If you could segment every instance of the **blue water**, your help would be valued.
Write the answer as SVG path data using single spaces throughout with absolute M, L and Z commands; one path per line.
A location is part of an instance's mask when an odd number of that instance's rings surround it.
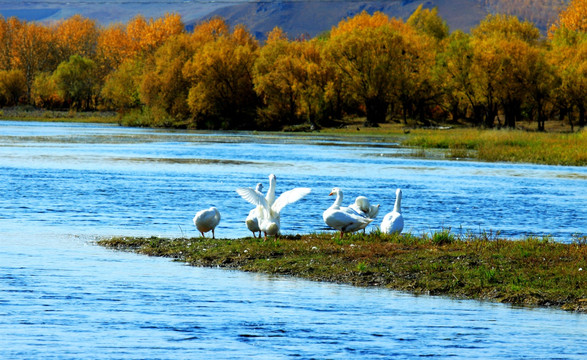
M 296 186 L 312 187 L 312 194 L 285 209 L 281 220 L 283 233 L 327 231 L 320 214 L 335 200 L 327 195 L 335 185 L 344 189 L 345 205 L 361 194 L 382 205 L 376 226 L 385 213 L 392 210 L 396 187 L 402 187 L 405 230 L 416 234 L 450 227 L 453 232 L 498 231 L 508 236 L 551 235 L 558 241 L 571 242 L 574 234 L 587 233 L 587 168 L 415 159 L 408 157 L 412 150 L 399 148 L 393 139 L 364 138 L 359 141 L 330 137 L 183 132 L 128 128 L 105 125 L 20 123 L 0 120 L 0 359 L 50 359 L 321 358 L 410 358 L 429 356 L 440 358 L 560 358 L 579 359 L 587 357 L 587 319 L 585 315 L 547 309 L 514 308 L 500 304 L 404 294 L 384 289 L 367 289 L 215 269 L 195 268 L 161 259 L 110 251 L 94 245 L 94 239 L 114 235 L 198 236 L 190 218 L 200 209 L 216 205 L 223 215 L 216 236 L 232 238 L 250 235 L 243 222 L 251 207 L 234 192 L 235 187 L 266 183 L 269 172 L 277 174 L 277 194 Z

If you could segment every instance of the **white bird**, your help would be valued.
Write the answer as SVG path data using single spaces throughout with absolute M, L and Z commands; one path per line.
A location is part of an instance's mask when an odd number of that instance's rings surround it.
M 215 236 L 214 231 L 215 227 L 220 223 L 221 217 L 220 213 L 216 207 L 213 207 L 197 212 L 193 219 L 194 224 L 199 232 L 202 234 L 202 237 L 205 237 L 204 233 L 212 230 L 212 238 L 216 237 Z
M 354 204 L 350 205 L 349 207 L 353 208 L 355 211 L 363 213 L 367 217 L 374 219 L 378 214 L 380 206 L 379 204 L 375 205 L 371 205 L 368 199 L 364 196 L 358 196 L 355 200 Z
M 236 191 L 242 198 L 254 205 L 261 206 L 263 210 L 259 219 L 259 228 L 265 235 L 265 240 L 268 234 L 270 236 L 275 236 L 279 233 L 280 227 L 280 215 L 283 208 L 287 205 L 296 202 L 311 192 L 311 188 L 296 188 L 282 193 L 270 206 L 268 200 L 259 192 L 251 188 L 238 188 Z M 272 189 L 275 190 L 275 177 L 272 173 L 270 176 L 270 188 L 266 197 L 270 197 Z
M 352 209 L 347 207 L 341 207 L 343 199 L 342 189 L 334 187 L 329 195 L 330 196 L 336 193 L 336 198 L 334 204 L 327 209 L 323 214 L 323 221 L 329 226 L 341 232 L 341 238 L 344 234 L 344 232 L 352 232 L 364 229 L 367 225 L 373 221 L 373 219 L 366 217 Z
M 348 207 L 353 210 L 359 214 L 374 220 L 378 214 L 380 206 L 379 204 L 375 205 L 371 205 L 368 199 L 364 196 L 358 196 L 353 204 Z M 365 232 L 365 229 L 362 230 Z
M 392 234 L 396 233 L 398 234 L 402 232 L 404 225 L 404 221 L 403 216 L 401 213 L 401 207 L 402 191 L 398 188 L 396 191 L 396 198 L 394 208 L 392 212 L 386 214 L 381 224 L 381 231 L 386 234 Z
M 263 206 L 257 206 L 249 212 L 249 214 L 245 221 L 247 228 L 253 233 L 253 237 L 257 238 L 256 237 L 256 232 L 259 232 L 259 237 L 261 237 L 261 231 L 259 227 L 259 217 L 261 217 L 263 212 Z M 258 183 L 255 190 L 260 193 L 262 191 L 263 185 L 260 183 Z

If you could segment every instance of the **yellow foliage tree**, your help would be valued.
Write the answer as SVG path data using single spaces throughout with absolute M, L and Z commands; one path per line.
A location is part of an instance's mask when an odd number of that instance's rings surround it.
M 20 70 L 0 70 L 0 104 L 7 105 L 17 105 L 21 97 L 25 95 L 27 90 L 26 85 L 26 78 L 24 73 Z
M 559 15 L 559 19 L 550 27 L 549 34 L 552 38 L 552 36 L 559 28 L 563 27 L 573 31 L 587 32 L 587 0 L 571 0 L 566 9 L 564 9 Z
M 421 32 L 439 41 L 443 40 L 449 36 L 449 28 L 445 20 L 442 19 L 438 14 L 438 10 L 435 6 L 432 10 L 428 9 L 424 9 L 422 3 L 408 19 L 406 23 Z
M 341 22 L 342 27 L 334 27 L 326 46 L 326 52 L 329 60 L 336 65 L 345 86 L 348 90 L 348 94 L 363 104 L 367 117 L 366 126 L 374 126 L 385 121 L 390 103 L 395 100 L 403 104 L 405 113 L 414 102 L 414 97 L 419 94 L 419 88 L 427 72 L 426 67 L 430 68 L 435 55 L 434 50 L 426 38 L 417 34 L 414 29 L 400 21 L 394 19 L 383 22 L 382 19 L 387 19 L 384 15 L 377 13 L 372 16 L 373 21 L 367 21 L 367 14 L 363 13 L 357 16 L 358 20 L 351 19 Z M 355 29 L 351 28 L 353 24 L 357 25 Z
M 181 34 L 167 40 L 152 56 L 143 74 L 140 88 L 142 102 L 151 108 L 160 110 L 155 114 L 162 114 L 165 116 L 169 116 L 179 123 L 189 117 L 189 109 L 187 103 L 187 97 L 189 89 L 189 83 L 183 74 L 183 67 L 192 57 L 194 53 L 194 47 L 190 37 L 186 34 Z
M 573 128 L 572 115 L 572 108 L 577 108 L 580 128 L 586 125 L 585 115 L 587 107 L 587 33 L 572 31 L 565 28 L 561 28 L 554 33 L 553 44 L 553 48 L 549 53 L 551 62 L 554 66 L 558 75 L 561 79 L 561 85 L 555 91 L 557 102 L 563 113 L 568 113 L 570 123 Z
M 36 75 L 40 72 L 53 70 L 52 66 L 55 62 L 54 57 L 55 49 L 53 39 L 53 34 L 48 27 L 35 23 L 29 23 L 23 22 L 13 29 L 15 33 L 14 40 L 12 44 L 12 63 L 13 68 L 19 69 L 25 73 L 27 89 L 27 102 L 30 98 L 32 84 Z
M 79 55 L 88 58 L 93 58 L 95 54 L 98 37 L 98 28 L 95 21 L 83 17 L 79 15 L 74 15 L 73 17 L 60 21 L 55 25 L 54 32 L 57 55 L 56 61 L 59 63 L 68 59 L 72 55 Z
M 126 35 L 128 36 L 130 49 L 134 54 L 143 52 L 152 53 L 168 39 L 185 31 L 181 18 L 178 14 L 171 14 L 167 13 L 164 17 L 155 19 L 151 18 L 147 19 L 140 15 L 130 20 L 126 27 Z
M 237 26 L 232 32 L 226 35 L 213 32 L 208 38 L 213 40 L 202 44 L 183 68 L 183 74 L 190 84 L 188 103 L 190 110 L 196 121 L 195 126 L 199 128 L 216 128 L 235 129 L 252 128 L 257 104 L 257 98 L 253 88 L 252 70 L 257 55 L 258 43 L 243 27 Z

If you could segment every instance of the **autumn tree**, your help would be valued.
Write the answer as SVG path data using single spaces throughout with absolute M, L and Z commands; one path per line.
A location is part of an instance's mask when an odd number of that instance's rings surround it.
M 76 55 L 72 55 L 68 61 L 59 64 L 53 75 L 60 95 L 72 108 L 76 109 L 87 110 L 93 105 L 93 98 L 96 92 L 95 70 L 96 66 L 92 60 Z
M 20 98 L 26 95 L 27 88 L 26 85 L 26 78 L 23 72 L 20 70 L 12 69 L 14 70 L 0 70 L 0 103 L 3 105 L 18 105 Z
M 17 42 L 22 29 L 23 25 L 19 20 L 13 17 L 6 19 L 0 15 L 0 69 L 5 70 L 11 70 L 16 65 L 15 62 L 14 53 Z
M 128 44 L 131 56 L 138 53 L 152 53 L 168 39 L 185 31 L 185 27 L 179 15 L 167 13 L 164 17 L 155 19 L 151 18 L 147 19 L 141 15 L 137 16 L 129 21 L 126 27 L 126 35 L 128 38 Z
M 42 108 L 49 109 L 62 106 L 63 102 L 63 98 L 59 94 L 59 90 L 55 81 L 55 79 L 50 72 L 41 72 L 36 75 L 33 84 L 31 94 L 31 100 L 34 105 Z
M 211 34 L 211 40 L 198 47 L 192 57 L 185 65 L 183 73 L 190 85 L 187 101 L 197 128 L 203 128 L 244 129 L 253 127 L 256 109 L 258 102 L 253 86 L 253 66 L 257 55 L 258 43 L 243 26 L 238 26 L 230 33 Z
M 457 30 L 450 35 L 446 46 L 439 56 L 437 69 L 442 80 L 442 86 L 446 103 L 452 116 L 452 119 L 456 121 L 467 116 L 468 109 L 472 110 L 473 118 L 473 122 L 477 125 L 481 125 L 483 118 L 484 110 L 483 103 L 475 89 L 471 76 L 471 71 L 473 64 L 473 46 L 471 42 L 471 36 L 459 30 Z
M 339 72 L 344 79 L 344 85 L 349 91 L 349 95 L 354 97 L 364 105 L 367 118 L 366 125 L 374 126 L 385 121 L 390 101 L 390 97 L 396 83 L 393 80 L 394 70 L 398 69 L 397 62 L 401 56 L 403 42 L 401 35 L 389 27 L 389 19 L 381 13 L 377 13 L 372 16 L 364 12 L 352 18 L 341 21 L 332 31 L 327 43 L 326 52 L 329 60 L 336 65 Z
M 328 59 L 335 64 L 343 79 L 343 86 L 347 87 L 349 94 L 364 105 L 367 119 L 365 125 L 374 126 L 385 121 L 390 103 L 394 101 L 401 101 L 405 115 L 417 100 L 427 73 L 425 65 L 432 66 L 435 53 L 426 38 L 418 35 L 416 31 L 399 20 L 390 20 L 383 14 L 377 13 L 372 16 L 364 12 L 351 19 L 343 21 L 331 31 L 331 36 L 327 44 Z
M 449 28 L 445 20 L 438 15 L 438 10 L 436 7 L 432 9 L 424 9 L 421 3 L 408 19 L 406 23 L 418 31 L 427 35 L 439 41 L 441 41 L 449 36 Z
M 566 8 L 560 12 L 558 20 L 553 24 L 549 30 L 549 35 L 552 37 L 555 32 L 560 28 L 564 28 L 575 31 L 587 32 L 587 0 L 571 0 Z
M 54 56 L 53 35 L 50 29 L 45 26 L 39 24 L 26 22 L 17 25 L 14 38 L 12 45 L 12 53 L 13 67 L 21 70 L 25 74 L 27 90 L 27 101 L 30 100 L 31 89 L 35 76 L 40 72 L 54 70 L 51 66 L 54 62 Z
M 114 71 L 108 75 L 101 90 L 101 95 L 104 101 L 104 105 L 106 108 L 119 110 L 120 112 L 125 113 L 129 110 L 140 106 L 141 102 L 140 97 L 140 87 L 142 79 L 144 64 L 142 60 L 138 58 L 131 58 L 124 62 Z
M 78 55 L 87 58 L 94 58 L 96 54 L 97 44 L 99 33 L 98 28 L 95 21 L 83 17 L 79 15 L 75 15 L 59 22 L 54 26 L 54 38 L 57 63 L 68 60 L 73 55 Z
M 115 24 L 105 27 L 99 31 L 97 40 L 96 59 L 99 73 L 104 77 L 116 69 L 126 60 L 132 58 L 136 55 L 131 46 L 130 41 L 126 33 L 124 25 L 120 24 Z
M 534 49 L 540 36 L 538 29 L 532 24 L 526 21 L 522 22 L 515 17 L 502 15 L 490 15 L 472 30 L 473 40 L 473 62 L 471 68 L 471 79 L 478 97 L 483 99 L 485 108 L 485 127 L 493 127 L 499 108 L 503 110 L 505 117 L 505 125 L 514 128 L 517 119 L 521 118 L 521 109 L 527 93 L 525 88 L 530 81 L 529 77 L 538 75 L 530 73 L 529 69 L 540 69 L 534 62 L 538 61 Z
M 140 86 L 141 100 L 154 111 L 155 115 L 163 118 L 170 117 L 179 123 L 184 122 L 189 116 L 190 111 L 187 102 L 187 98 L 190 85 L 188 81 L 183 74 L 183 67 L 192 57 L 194 53 L 194 47 L 188 34 L 182 34 L 167 40 L 153 55 L 150 59 L 143 73 L 142 80 Z
M 587 108 L 587 33 L 574 31 L 564 28 L 560 28 L 554 35 L 552 43 L 552 49 L 549 54 L 549 58 L 556 70 L 561 82 L 560 87 L 555 89 L 556 99 L 557 103 L 563 114 L 567 113 L 572 128 L 573 126 L 573 108 L 577 108 L 579 125 L 581 127 L 585 126 L 585 112 Z

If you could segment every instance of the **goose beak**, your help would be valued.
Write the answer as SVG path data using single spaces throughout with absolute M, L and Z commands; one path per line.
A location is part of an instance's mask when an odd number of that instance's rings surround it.
M 335 193 L 332 192 L 330 192 L 329 196 L 331 196 Z

